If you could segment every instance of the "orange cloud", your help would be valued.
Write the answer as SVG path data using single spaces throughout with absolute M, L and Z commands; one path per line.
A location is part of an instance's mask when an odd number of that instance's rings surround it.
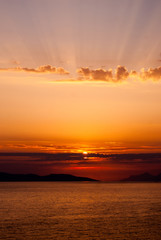
M 116 79 L 117 81 L 126 80 L 129 76 L 130 75 L 127 69 L 125 68 L 127 67 L 122 66 L 118 66 L 116 70 Z
M 156 67 L 158 68 L 149 68 L 147 71 L 144 69 L 141 70 L 140 77 L 142 80 L 150 80 L 148 79 L 152 80 L 157 81 L 161 80 L 161 67 Z
M 157 81 L 161 80 L 161 67 L 151 68 L 150 67 L 147 71 L 143 68 L 139 71 L 138 72 L 134 70 L 128 71 L 126 67 L 118 65 L 116 69 L 110 69 L 106 70 L 102 68 L 95 69 L 91 69 L 88 67 L 82 67 L 76 70 L 77 74 L 78 73 L 79 77 L 75 79 L 63 79 L 58 81 L 70 81 L 74 82 L 81 81 L 94 81 L 117 82 L 121 82 L 125 81 L 129 78 L 136 78 L 144 81 L 148 80 Z M 40 66 L 36 68 L 32 68 L 22 67 L 18 66 L 13 68 L 0 68 L 0 71 L 11 71 L 20 72 L 39 73 L 51 73 L 55 74 L 66 75 L 71 74 L 63 68 L 61 67 L 56 67 L 49 65 L 43 65 L 45 66 Z M 15 60 L 14 64 L 18 64 L 17 60 L 16 62 Z
M 126 80 L 129 76 L 130 74 L 126 68 L 127 67 L 122 66 L 118 66 L 115 71 L 115 76 L 113 73 L 112 69 L 106 70 L 105 70 L 101 68 L 93 70 L 91 70 L 87 67 L 83 68 L 83 67 L 77 70 L 77 72 L 82 78 L 80 79 L 84 80 L 84 79 L 96 81 L 105 81 L 109 82 L 110 81 L 114 82 Z
M 0 68 L 0 71 L 10 71 L 23 72 L 38 73 L 48 73 L 61 74 L 65 75 L 63 74 L 69 74 L 69 72 L 64 69 L 65 68 L 59 67 L 57 68 L 50 65 L 43 65 L 45 66 L 41 66 L 37 68 L 24 68 L 20 67 L 12 68 Z
M 111 81 L 113 80 L 113 76 L 111 68 L 110 70 L 105 70 L 100 68 L 95 70 L 90 70 L 89 68 L 85 68 L 81 67 L 83 68 L 77 69 L 77 73 L 81 75 L 83 81 L 84 78 L 88 80 L 91 80 L 98 81 L 96 80 L 100 81 L 98 80 L 105 81 Z
M 121 82 L 126 80 L 131 77 L 139 78 L 141 80 L 150 80 L 157 81 L 161 80 L 161 67 L 153 68 L 148 69 L 148 70 L 141 69 L 141 71 L 139 72 L 132 70 L 129 72 L 125 66 L 120 66 L 120 65 L 113 71 L 112 69 L 106 70 L 105 70 L 101 68 L 93 70 L 92 70 L 87 67 L 83 67 L 79 69 L 77 69 L 77 72 L 80 76 L 79 80 L 85 80 L 98 81 L 117 82 Z M 113 73 L 114 71 L 114 75 Z

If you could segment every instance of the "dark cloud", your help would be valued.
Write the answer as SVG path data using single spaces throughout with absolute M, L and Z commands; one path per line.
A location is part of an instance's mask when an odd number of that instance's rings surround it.
M 122 164 L 126 163 L 131 164 L 142 163 L 146 164 L 149 163 L 153 164 L 156 163 L 160 163 L 161 165 L 161 153 L 155 153 L 129 154 L 108 154 L 90 153 L 86 155 L 84 155 L 81 153 L 26 153 L 20 152 L 18 153 L 0 153 L 0 162 L 7 161 L 25 161 L 30 162 L 28 161 L 37 162 L 42 162 L 48 164 L 48 162 L 58 163 L 65 162 L 70 162 L 77 163 L 79 160 L 79 163 L 86 164 L 96 163 L 100 164 L 101 162 L 105 163 Z
M 157 174 L 161 172 L 161 153 L 135 154 L 101 154 L 91 153 L 84 155 L 81 153 L 24 153 L 0 153 L 0 166 L 1 172 L 16 173 L 33 173 L 41 175 L 44 175 L 52 173 L 63 173 L 91 177 L 98 179 L 107 180 L 116 180 L 121 179 L 133 174 L 133 175 L 142 173 L 146 171 L 151 173 L 155 173 Z

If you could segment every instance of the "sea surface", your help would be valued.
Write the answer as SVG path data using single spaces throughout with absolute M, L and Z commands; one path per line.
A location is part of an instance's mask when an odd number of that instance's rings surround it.
M 161 240 L 161 183 L 124 183 L 74 182 L 70 183 L 58 182 L 25 182 L 15 183 L 0 183 L 0 239 L 14 239 L 18 240 L 31 239 L 46 239 L 63 240 L 72 239 L 109 240 L 113 239 L 132 240 Z

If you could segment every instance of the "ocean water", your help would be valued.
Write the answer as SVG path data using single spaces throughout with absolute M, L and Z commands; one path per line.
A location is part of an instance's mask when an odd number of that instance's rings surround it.
M 38 182 L 18 183 L 0 183 L 0 239 L 14 239 L 18 240 L 31 239 L 52 239 L 57 240 L 76 239 L 87 239 L 94 240 L 98 239 L 105 240 L 117 239 L 128 240 L 161 240 L 161 183 L 89 183 L 75 182 L 69 183 L 59 182 Z

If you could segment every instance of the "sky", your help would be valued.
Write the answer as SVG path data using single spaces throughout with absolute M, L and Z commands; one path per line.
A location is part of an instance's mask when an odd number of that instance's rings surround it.
M 144 161 L 143 167 L 129 168 L 125 165 L 123 170 L 119 160 L 111 172 L 106 163 L 97 156 L 95 160 L 99 164 L 95 165 L 88 156 L 80 172 L 67 168 L 63 168 L 62 162 L 58 168 L 42 167 L 32 169 L 32 163 L 24 171 L 25 161 L 21 158 L 21 169 L 16 168 L 18 157 L 14 159 L 14 163 L 3 164 L 5 158 L 2 153 L 42 153 L 51 154 L 72 153 L 84 156 L 83 152 L 90 154 L 120 154 L 119 156 L 126 154 L 141 154 L 161 153 L 161 35 L 160 31 L 161 17 L 160 11 L 161 7 L 161 0 L 58 0 L 0 0 L 0 153 L 0 165 L 2 170 L 13 172 L 36 172 L 40 174 L 55 172 L 74 173 L 85 176 L 99 177 L 103 174 L 111 176 L 115 173 L 115 179 L 123 177 L 126 169 L 126 174 L 135 173 L 151 169 L 155 172 L 161 169 L 159 159 L 156 163 L 151 156 L 151 166 Z

